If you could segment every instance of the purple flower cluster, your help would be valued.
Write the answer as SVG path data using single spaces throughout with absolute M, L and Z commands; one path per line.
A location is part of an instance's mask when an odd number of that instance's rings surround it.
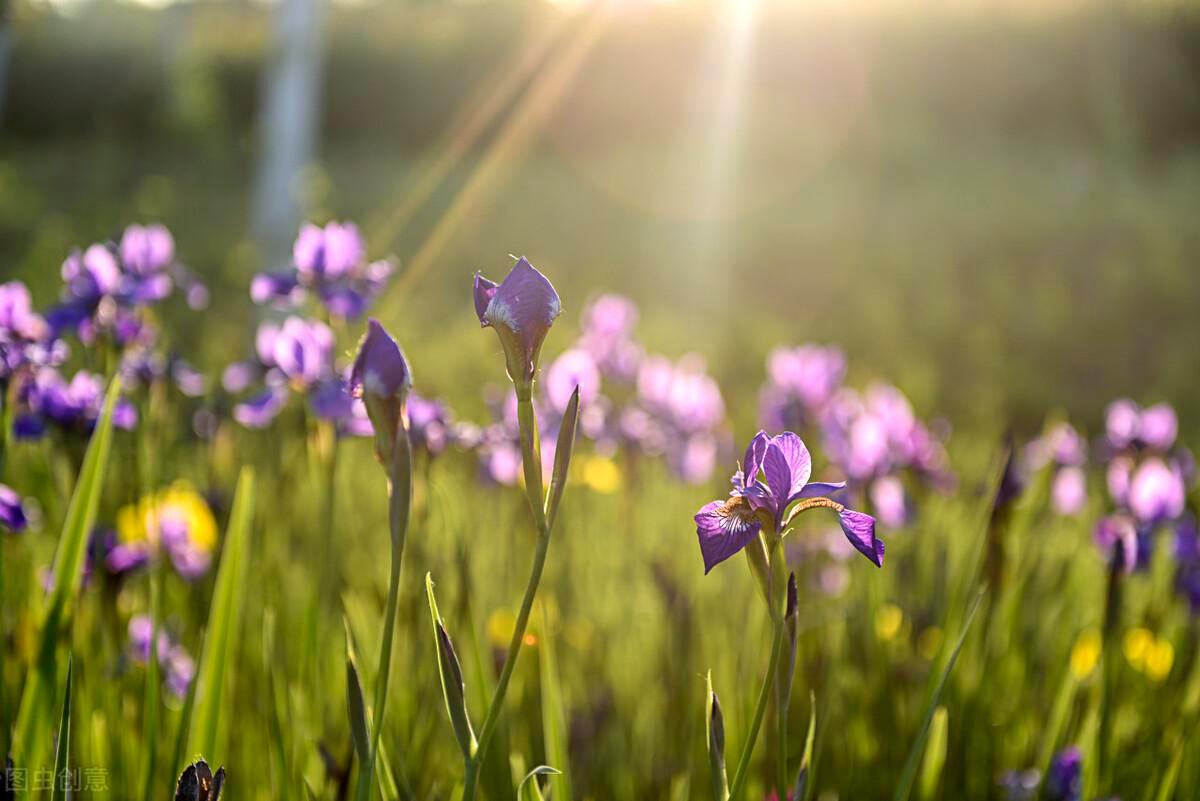
M 208 301 L 208 289 L 176 260 L 174 238 L 164 226 L 157 224 L 143 226 L 135 224 L 127 227 L 118 242 L 97 243 L 71 253 L 64 262 L 61 270 L 64 286 L 62 301 L 45 315 L 55 338 L 69 332 L 77 334 L 83 342 L 90 344 L 102 337 L 109 339 L 120 347 L 152 337 L 137 309 L 166 300 L 178 286 L 184 293 L 188 305 L 194 309 L 204 308 Z
M 846 359 L 844 353 L 837 347 L 809 344 L 793 348 L 783 347 L 772 350 L 767 359 L 767 380 L 760 393 L 760 419 L 765 429 L 770 431 L 803 430 L 820 421 L 828 405 L 842 385 L 846 372 Z
M 1176 443 L 1178 421 L 1174 410 L 1168 404 L 1159 404 L 1143 409 L 1131 400 L 1122 399 L 1110 404 L 1106 416 L 1106 433 L 1102 448 L 1107 458 L 1106 483 L 1113 511 L 1096 525 L 1096 540 L 1103 551 L 1128 571 L 1148 565 L 1155 532 L 1166 526 L 1178 528 L 1191 525 L 1186 506 L 1187 491 L 1194 479 L 1195 463 L 1190 451 Z
M 222 376 L 222 385 L 231 395 L 244 397 L 233 406 L 233 418 L 247 428 L 266 428 L 284 407 L 291 394 L 306 397 L 310 409 L 317 418 L 334 422 L 341 433 L 354 436 L 370 436 L 372 431 L 361 401 L 352 397 L 347 382 L 347 367 L 338 368 L 334 361 L 334 333 L 324 322 L 291 315 L 281 323 L 263 321 L 256 332 L 254 358 L 228 365 Z
M 21 439 L 38 439 L 51 427 L 67 434 L 89 435 L 94 427 L 101 411 L 105 391 L 102 376 L 80 369 L 68 380 L 54 367 L 42 367 L 33 372 L 23 373 L 14 389 L 15 413 L 13 428 L 14 434 Z M 137 426 L 137 410 L 130 401 L 122 398 L 118 400 L 113 412 L 113 426 L 123 430 L 131 430 Z
M 153 644 L 153 650 L 162 671 L 164 685 L 175 698 L 182 700 L 186 698 L 191 684 L 196 674 L 196 665 L 191 655 L 160 626 L 156 643 Z M 146 664 L 150 659 L 154 634 L 154 626 L 150 616 L 142 614 L 132 617 L 128 625 L 129 647 L 130 658 L 137 664 Z
M 900 390 L 890 385 L 875 383 L 863 393 L 844 387 L 833 395 L 823 409 L 820 422 L 826 454 L 845 475 L 852 490 L 864 493 L 878 519 L 891 528 L 901 527 L 912 521 L 913 509 L 906 482 L 910 477 L 941 491 L 952 487 L 954 480 L 941 438 L 916 417 L 910 402 Z
M 1066 516 L 1076 516 L 1082 513 L 1087 503 L 1087 480 L 1085 470 L 1088 450 L 1086 441 L 1073 426 L 1066 422 L 1058 422 L 1053 424 L 1038 438 L 1027 444 L 1023 453 L 1023 468 L 1031 473 L 1048 468 L 1052 471 L 1051 486 L 1051 505 L 1057 513 Z
M 273 273 L 260 273 L 253 278 L 250 290 L 253 302 L 285 310 L 294 310 L 302 306 L 311 294 L 331 317 L 353 321 L 363 315 L 373 299 L 382 291 L 393 271 L 392 263 L 386 260 L 370 262 L 366 261 L 366 246 L 356 224 L 332 221 L 322 228 L 309 222 L 303 225 L 293 246 L 292 264 L 288 269 Z

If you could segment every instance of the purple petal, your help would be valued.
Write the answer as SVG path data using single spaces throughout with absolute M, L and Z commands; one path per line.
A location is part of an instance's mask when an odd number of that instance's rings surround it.
M 233 410 L 233 416 L 236 421 L 248 428 L 260 429 L 268 426 L 278 414 L 282 407 L 286 394 L 272 388 L 268 388 L 244 402 L 236 405 Z
M 166 267 L 174 260 L 175 244 L 172 235 L 161 223 L 147 226 L 131 225 L 124 230 L 120 245 L 120 253 L 122 264 L 131 273 L 144 276 L 161 270 Z
M 878 567 L 882 566 L 884 554 L 884 543 L 875 536 L 875 520 L 870 515 L 844 508 L 839 514 L 840 525 L 848 540 L 856 549 Z
M 809 482 L 797 493 L 792 497 L 788 499 L 788 503 L 800 499 L 818 497 L 831 497 L 840 492 L 846 490 L 846 482 L 843 481 L 839 482 Z
M 704 506 L 694 517 L 706 574 L 716 565 L 739 552 L 758 535 L 762 525 L 746 501 L 738 496 L 725 501 L 714 501 Z
M 767 448 L 772 438 L 764 431 L 760 430 L 748 445 L 743 458 L 742 473 L 743 478 L 742 486 L 752 486 L 757 480 Z
M 779 510 L 782 510 L 790 498 L 803 489 L 811 475 L 811 457 L 807 448 L 798 436 L 791 432 L 785 432 L 772 439 L 764 457 L 763 466 L 768 485 L 777 500 Z
M 0 484 L 0 523 L 13 532 L 19 532 L 25 529 L 28 523 L 21 496 L 15 491 L 6 485 Z
M 481 325 L 485 327 L 489 325 L 485 317 L 488 306 L 498 290 L 498 285 L 476 272 L 474 279 L 473 293 L 475 309 Z
M 297 279 L 294 271 L 285 273 L 264 273 L 256 274 L 252 279 L 250 287 L 251 298 L 253 302 L 260 305 L 285 301 L 291 301 L 297 288 Z
M 1140 438 L 1148 447 L 1163 451 L 1169 450 L 1176 440 L 1178 429 L 1178 421 L 1175 411 L 1169 404 L 1160 403 L 1143 410 L 1140 419 Z

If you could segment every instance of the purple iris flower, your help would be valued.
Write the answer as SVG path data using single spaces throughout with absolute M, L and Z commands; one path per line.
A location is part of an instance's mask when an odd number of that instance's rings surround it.
M 90 433 L 94 427 L 102 406 L 104 389 L 101 378 L 97 375 L 81 370 L 68 383 L 57 370 L 48 367 L 40 369 L 21 384 L 17 391 L 19 412 L 17 417 L 19 432 L 22 438 L 33 438 L 45 431 L 46 423 L 50 423 L 67 432 Z M 131 430 L 137 426 L 137 410 L 128 400 L 120 398 L 114 408 L 113 425 L 121 430 Z
M 0 524 L 15 533 L 23 531 L 28 526 L 28 519 L 21 496 L 14 490 L 6 485 L 0 483 Z
M 196 672 L 196 665 L 189 653 L 164 630 L 160 627 L 154 648 L 155 656 L 162 668 L 164 686 L 178 699 L 185 699 Z M 148 615 L 135 615 L 130 621 L 128 628 L 130 657 L 139 664 L 144 664 L 149 661 L 152 648 L 151 642 L 154 632 L 153 622 Z
M 444 402 L 425 398 L 415 393 L 409 393 L 407 404 L 409 423 L 409 432 L 414 448 L 425 451 L 431 455 L 435 456 L 445 451 L 447 447 L 456 441 L 457 432 L 449 409 Z
M 756 537 L 765 525 L 772 534 L 782 532 L 790 521 L 787 513 L 795 502 L 803 500 L 818 501 L 809 505 L 832 509 L 837 512 L 843 532 L 851 544 L 877 566 L 882 566 L 885 545 L 875 536 L 875 521 L 871 516 L 851 510 L 826 496 L 843 488 L 844 484 L 810 483 L 811 457 L 802 440 L 790 431 L 774 437 L 760 431 L 747 447 L 742 468 L 733 476 L 733 487 L 729 499 L 713 501 L 700 509 L 695 518 L 706 574 L 716 565 L 740 551 Z
M 1030 473 L 1048 467 L 1052 470 L 1051 487 L 1051 505 L 1057 513 L 1066 516 L 1074 516 L 1081 513 L 1087 501 L 1086 475 L 1083 468 L 1087 461 L 1087 442 L 1074 427 L 1064 421 L 1053 424 L 1041 437 L 1030 442 L 1025 448 L 1023 455 L 1024 467 Z
M 593 357 L 585 350 L 576 348 L 565 351 L 552 362 L 545 372 L 544 383 L 545 395 L 551 409 L 560 416 L 565 410 L 577 386 L 580 394 L 579 402 L 581 409 L 586 409 L 598 398 L 600 390 L 600 372 Z
M 1120 399 L 1111 403 L 1106 412 L 1106 436 L 1109 446 L 1117 452 L 1142 447 L 1161 452 L 1169 451 L 1175 443 L 1178 432 L 1178 421 L 1175 411 L 1169 404 L 1161 403 L 1143 409 L 1130 399 Z
M 1080 801 L 1082 794 L 1082 754 L 1077 747 L 1072 746 L 1058 753 L 1053 759 L 1047 772 L 1044 789 L 1044 794 L 1047 801 Z
M 760 393 L 760 410 L 764 425 L 772 429 L 798 428 L 809 423 L 818 416 L 841 386 L 846 373 L 846 358 L 841 350 L 833 346 L 804 345 L 794 348 L 777 348 L 769 354 L 767 364 L 768 380 Z
M 112 250 L 102 244 L 93 244 L 83 251 L 76 251 L 69 255 L 62 265 L 62 276 L 70 296 L 77 299 L 97 300 L 103 295 L 114 295 L 120 287 L 121 274 L 117 259 Z
M 340 223 L 332 220 L 323 229 L 310 223 L 303 225 L 293 247 L 293 261 L 301 280 L 307 283 L 313 283 L 318 279 L 336 279 L 348 273 L 364 259 L 365 246 L 357 226 L 352 223 Z
M 128 271 L 139 276 L 146 276 L 163 271 L 174 262 L 175 252 L 175 242 L 169 230 L 160 224 L 153 224 L 144 226 L 135 224 L 127 227 L 123 233 L 119 249 L 122 266 Z
M 311 291 L 332 316 L 348 320 L 357 319 L 365 312 L 370 302 L 381 293 L 393 271 L 393 264 L 385 260 L 367 263 L 365 259 L 366 247 L 358 228 L 352 223 L 340 223 L 335 221 L 321 227 L 306 222 L 301 229 L 293 247 L 293 265 L 287 271 L 257 274 L 252 280 L 250 290 L 252 300 L 258 304 L 269 304 L 280 309 L 293 309 L 299 307 Z
M 509 376 L 517 384 L 530 385 L 536 372 L 543 342 L 552 324 L 562 311 L 560 298 L 549 280 L 522 256 L 516 263 L 502 282 L 497 284 L 476 273 L 473 286 L 474 304 L 481 326 L 493 328 L 497 332 L 505 353 Z
M 577 346 L 591 355 L 597 367 L 604 376 L 626 383 L 634 381 L 643 353 L 642 348 L 631 338 L 638 319 L 638 310 L 633 301 L 621 295 L 605 294 L 594 299 L 585 307 L 581 321 L 581 333 Z
M 1183 476 L 1177 465 L 1169 465 L 1160 458 L 1152 457 L 1143 461 L 1132 474 L 1128 490 L 1128 506 L 1138 520 L 1143 524 L 1152 525 L 1178 518 L 1184 511 L 1186 489 Z
M 22 282 L 14 281 L 0 284 L 0 381 L 3 381 L 27 364 L 35 365 L 48 363 L 52 354 L 46 350 L 45 341 L 49 333 L 49 327 L 43 318 L 33 310 L 32 301 L 29 291 Z
M 324 323 L 293 316 L 287 318 L 272 340 L 272 362 L 296 388 L 306 389 L 331 372 L 332 368 L 334 337 L 332 331 Z

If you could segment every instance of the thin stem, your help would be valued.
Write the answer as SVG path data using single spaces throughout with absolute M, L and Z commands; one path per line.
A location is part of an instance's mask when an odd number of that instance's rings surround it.
M 788 750 L 788 714 L 789 702 L 787 682 L 783 671 L 777 670 L 775 683 L 776 689 L 776 743 L 777 747 L 776 758 L 776 791 L 778 799 L 785 801 L 787 794 L 788 777 L 787 772 Z
M 488 747 L 498 725 L 508 686 L 524 640 L 532 608 L 544 568 L 551 532 L 546 518 L 541 469 L 541 459 L 536 420 L 533 411 L 530 391 L 518 392 L 518 419 L 520 427 L 520 438 L 527 495 L 538 533 L 534 560 L 498 682 L 481 729 L 476 750 L 467 764 L 462 801 L 474 801 L 477 789 L 479 773 L 486 757 Z
M 767 673 L 759 695 L 754 716 L 745 741 L 730 791 L 730 799 L 737 799 L 747 777 L 749 765 L 765 713 L 767 704 L 774 687 L 775 678 L 784 640 L 784 627 L 782 619 L 776 615 L 772 616 L 774 631 Z
M 1109 761 L 1112 709 L 1116 693 L 1115 688 L 1117 673 L 1117 632 L 1121 600 L 1121 580 L 1123 575 L 1122 560 L 1117 558 L 1114 553 L 1107 582 L 1102 635 L 1101 690 L 1100 715 L 1097 742 L 1097 775 L 1099 779 L 1099 790 L 1104 791 L 1110 787 L 1111 765 Z
M 399 583 L 407 534 L 412 489 L 411 466 L 411 449 L 407 430 L 400 425 L 393 445 L 390 472 L 389 523 L 391 534 L 391 570 L 376 684 L 371 748 L 368 763 L 360 768 L 356 797 L 360 801 L 365 801 L 370 798 L 388 694 L 393 643 L 399 591 Z

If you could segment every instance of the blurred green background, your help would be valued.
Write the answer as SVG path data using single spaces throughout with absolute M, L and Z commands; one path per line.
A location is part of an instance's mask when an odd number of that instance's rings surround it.
M 502 270 L 509 253 L 523 253 L 557 282 L 572 320 L 588 294 L 614 288 L 642 302 L 645 339 L 667 353 L 699 350 L 747 416 L 771 344 L 815 340 L 843 344 L 855 373 L 888 376 L 912 395 L 920 409 L 966 423 L 1009 418 L 1029 430 L 1052 408 L 1093 423 L 1112 396 L 1166 397 L 1187 410 L 1197 408 L 1200 275 L 1194 260 L 1200 233 L 1200 15 L 1186 4 L 1148 3 L 611 3 L 606 10 L 541 2 L 330 3 L 321 21 L 318 137 L 314 161 L 291 182 L 307 216 L 356 219 L 376 255 L 393 254 L 418 273 L 399 283 L 378 313 L 403 336 L 426 385 L 461 406 L 478 402 L 459 379 L 474 360 L 441 357 L 490 344 L 473 335 L 466 286 L 473 270 Z M 69 249 L 112 234 L 129 220 L 162 220 L 175 232 L 182 257 L 211 283 L 222 314 L 181 317 L 187 356 L 214 367 L 245 347 L 253 313 L 245 287 L 253 270 L 272 265 L 252 232 L 251 196 L 263 147 L 259 109 L 272 42 L 271 6 L 233 0 L 148 7 L 104 0 L 59 5 L 17 0 L 8 11 L 11 38 L 0 140 L 0 273 L 29 281 L 41 305 L 54 298 L 60 262 Z

